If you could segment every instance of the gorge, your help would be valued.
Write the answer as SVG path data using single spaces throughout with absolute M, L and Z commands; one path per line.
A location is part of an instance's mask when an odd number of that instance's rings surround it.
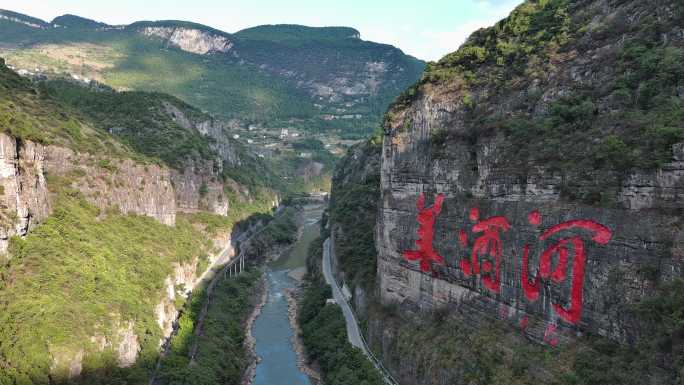
M 112 25 L 69 14 L 47 21 L 0 9 L 0 171 L 0 384 L 139 384 L 162 385 L 247 384 L 405 385 L 550 384 L 678 384 L 684 381 L 684 250 L 681 218 L 684 205 L 684 4 L 678 0 L 525 0 L 495 25 L 475 31 L 457 50 L 428 64 L 388 45 L 363 40 L 356 28 L 264 25 L 229 33 L 197 23 L 171 20 Z M 244 268 L 224 270 L 237 256 L 244 257 Z

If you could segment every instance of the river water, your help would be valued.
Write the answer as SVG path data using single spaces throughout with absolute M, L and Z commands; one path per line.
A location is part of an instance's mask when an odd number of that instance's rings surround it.
M 253 334 L 256 340 L 256 353 L 262 359 L 256 368 L 255 385 L 311 385 L 308 377 L 297 368 L 297 358 L 292 346 L 293 331 L 289 323 L 288 314 L 288 302 L 282 291 L 287 288 L 293 288 L 295 283 L 288 275 L 289 270 L 268 270 L 267 274 L 268 284 L 268 299 L 253 327 Z
M 273 263 L 266 273 L 268 282 L 268 299 L 254 325 L 252 332 L 256 340 L 256 353 L 261 359 L 256 369 L 253 385 L 311 385 L 309 378 L 297 368 L 297 357 L 292 344 L 293 331 L 289 323 L 287 299 L 284 294 L 284 290 L 295 287 L 296 282 L 288 276 L 290 269 L 304 267 L 304 262 L 301 253 L 306 251 L 308 245 L 315 236 L 312 232 L 318 232 L 318 223 L 321 213 L 317 206 L 307 206 L 304 211 L 303 234 L 294 246 L 290 255 L 284 256 L 284 260 Z

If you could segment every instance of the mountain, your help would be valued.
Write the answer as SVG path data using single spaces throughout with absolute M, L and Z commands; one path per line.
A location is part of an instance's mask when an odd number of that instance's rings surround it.
M 87 87 L 73 80 L 31 81 L 13 72 L 0 60 L 0 296 L 0 384 L 120 383 L 148 383 L 162 345 L 171 334 L 190 291 L 198 285 L 199 278 L 234 254 L 231 238 L 240 234 L 241 225 L 265 220 L 280 197 L 290 191 L 261 159 L 227 136 L 225 124 L 169 95 L 141 92 L 119 92 L 93 82 Z M 259 278 L 252 273 L 251 279 L 218 286 L 240 295 L 221 305 L 230 308 L 247 301 L 247 289 Z M 226 374 L 220 363 L 211 369 L 209 361 L 202 361 L 193 368 L 208 378 Z M 248 308 L 217 321 L 217 328 L 240 325 Z M 164 362 L 162 373 L 187 370 L 188 363 Z M 236 348 L 225 353 L 242 365 L 247 362 L 244 350 Z M 191 306 L 202 306 L 201 287 Z M 173 345 L 186 350 L 186 340 Z
M 293 25 L 274 25 L 251 28 L 231 34 L 198 24 L 180 21 L 143 21 L 123 26 L 112 26 L 72 15 L 60 16 L 50 23 L 8 11 L 0 11 L 0 54 L 14 67 L 30 73 L 50 74 L 69 73 L 88 80 L 94 79 L 120 90 L 142 90 L 168 93 L 224 119 L 237 119 L 241 125 L 259 124 L 274 128 L 289 127 L 311 132 L 337 133 L 349 137 L 359 137 L 371 132 L 376 128 L 387 105 L 404 89 L 415 82 L 424 68 L 424 63 L 403 53 L 395 47 L 361 40 L 359 32 L 351 28 L 339 27 L 316 28 Z
M 681 339 L 684 305 L 682 213 L 684 208 L 684 5 L 678 1 L 657 1 L 527 0 L 494 26 L 475 32 L 459 50 L 428 66 L 420 81 L 402 94 L 386 113 L 381 148 L 376 140 L 353 148 L 338 165 L 333 181 L 329 225 L 339 278 L 349 285 L 369 343 L 400 384 L 490 384 L 537 383 L 560 384 L 680 384 L 684 353 Z

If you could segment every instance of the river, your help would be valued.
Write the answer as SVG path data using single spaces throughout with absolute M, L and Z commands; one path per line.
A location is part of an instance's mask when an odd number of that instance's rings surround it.
M 253 385 L 311 385 L 309 378 L 298 369 L 296 354 L 292 345 L 293 331 L 288 320 L 288 303 L 283 291 L 296 287 L 296 282 L 288 276 L 292 269 L 300 269 L 304 267 L 306 252 L 310 243 L 318 234 L 318 228 L 322 210 L 322 205 L 308 205 L 303 209 L 302 234 L 289 253 L 271 264 L 266 272 L 268 283 L 268 299 L 254 325 L 252 332 L 256 340 L 256 353 L 261 359 L 256 369 Z

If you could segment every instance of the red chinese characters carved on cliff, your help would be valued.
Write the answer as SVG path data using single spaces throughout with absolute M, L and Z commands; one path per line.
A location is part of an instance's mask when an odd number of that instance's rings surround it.
M 550 278 L 553 282 L 562 283 L 568 278 L 568 262 L 572 251 L 571 295 L 569 309 L 553 302 L 554 311 L 564 320 L 572 324 L 576 324 L 580 321 L 583 304 L 583 290 L 586 260 L 584 241 L 580 235 L 570 235 L 557 241 L 543 251 L 539 261 L 539 268 L 534 281 L 529 281 L 529 244 L 524 246 L 522 258 L 521 275 L 522 287 L 526 298 L 530 301 L 535 301 L 539 298 L 541 280 Z M 607 244 L 613 235 L 607 227 L 590 220 L 572 220 L 558 224 L 543 232 L 539 239 L 543 241 L 566 230 L 585 230 L 593 234 L 592 240 L 601 245 Z M 531 219 L 541 216 L 532 212 L 528 218 L 531 225 L 539 225 L 539 221 Z M 555 254 L 558 258 L 555 269 L 551 269 L 552 259 Z
M 475 239 L 471 252 L 471 256 L 470 260 L 465 258 L 461 260 L 460 267 L 466 276 L 482 274 L 483 283 L 486 288 L 495 293 L 499 293 L 501 284 L 500 275 L 501 258 L 503 254 L 503 244 L 501 238 L 501 232 L 510 230 L 510 224 L 506 218 L 502 216 L 491 217 L 479 222 L 479 210 L 475 208 L 471 209 L 469 217 L 471 221 L 477 222 L 472 228 L 472 232 L 481 235 Z M 459 241 L 462 247 L 467 249 L 468 245 L 468 238 L 467 234 L 464 230 L 460 230 L 459 235 Z M 493 265 L 491 260 L 483 259 L 482 266 L 480 264 L 479 257 L 488 257 L 493 258 Z
M 583 290 L 586 260 L 586 254 L 584 240 L 580 234 L 586 231 L 592 241 L 600 245 L 606 245 L 612 237 L 612 233 L 606 226 L 591 220 L 580 219 L 560 223 L 544 231 L 539 237 L 541 242 L 555 240 L 541 254 L 535 275 L 531 279 L 529 266 L 530 252 L 530 245 L 524 244 L 521 267 L 521 285 L 526 299 L 531 302 L 537 301 L 540 296 L 542 280 L 561 284 L 570 279 L 570 298 L 568 307 L 557 303 L 552 304 L 555 312 L 563 320 L 571 324 L 578 324 L 581 318 L 583 303 Z M 469 256 L 461 259 L 460 267 L 465 276 L 481 276 L 483 284 L 490 292 L 497 294 L 501 292 L 501 267 L 503 252 L 502 234 L 512 228 L 509 222 L 504 216 L 494 216 L 481 220 L 478 208 L 472 208 L 469 213 L 469 218 L 474 224 L 470 231 L 476 235 Z M 404 251 L 403 256 L 410 261 L 420 261 L 420 269 L 424 272 L 432 271 L 432 264 L 444 265 L 444 259 L 433 247 L 435 221 L 442 208 L 444 197 L 441 193 L 436 197 L 434 205 L 425 209 L 425 196 L 421 194 L 417 202 L 419 227 L 418 231 L 417 250 Z M 537 209 L 528 214 L 528 224 L 538 227 L 541 223 L 541 214 Z M 470 247 L 468 233 L 461 228 L 458 237 L 459 244 L 466 250 Z M 558 239 L 565 231 L 570 231 L 567 236 Z M 556 263 L 553 267 L 554 256 Z
M 425 198 L 422 192 L 418 199 L 417 204 L 418 213 L 417 220 L 419 224 L 419 228 L 417 232 L 419 239 L 415 242 L 418 250 L 404 251 L 404 257 L 410 261 L 420 261 L 420 271 L 427 272 L 432 270 L 431 263 L 444 264 L 444 260 L 442 256 L 438 254 L 433 247 L 434 229 L 434 224 L 437 216 L 440 212 L 444 198 L 442 194 L 437 195 L 434 205 L 429 208 L 425 208 Z

